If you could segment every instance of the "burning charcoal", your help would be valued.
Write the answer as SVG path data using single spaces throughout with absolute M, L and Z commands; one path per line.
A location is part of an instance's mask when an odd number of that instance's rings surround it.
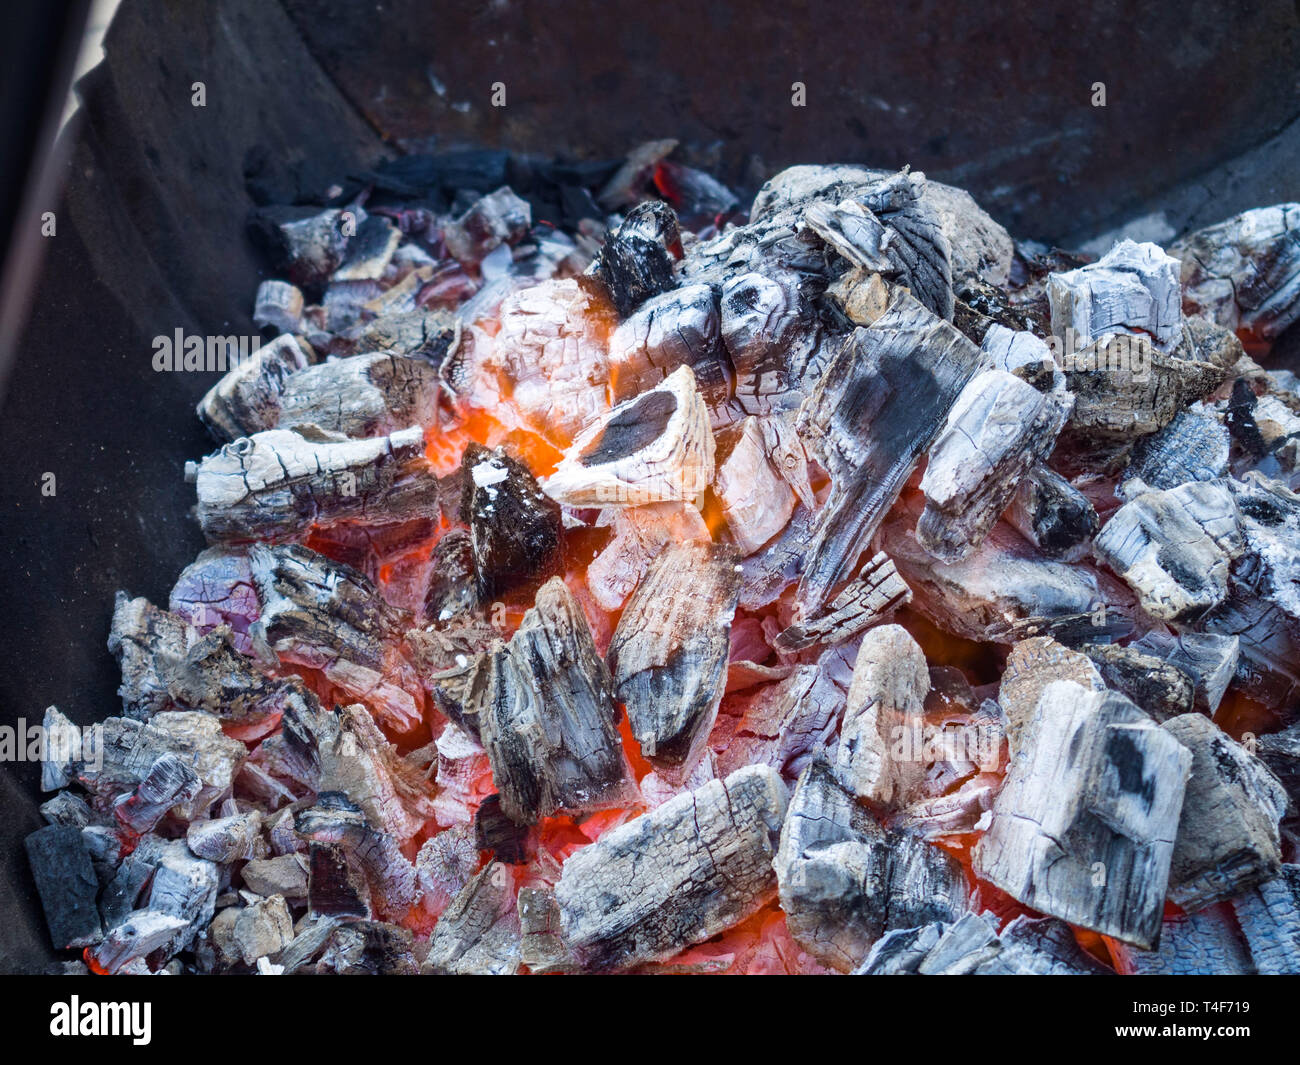
M 670 138 L 645 142 L 630 151 L 623 163 L 598 194 L 597 199 L 601 206 L 609 210 L 619 209 L 638 202 L 652 176 L 656 165 L 676 149 L 679 142 Z
M 415 865 L 417 878 L 425 907 L 439 913 L 461 891 L 474 875 L 479 862 L 479 851 L 473 830 L 467 825 L 456 825 L 432 836 L 423 843 L 417 855 Z
M 614 330 L 609 339 L 610 387 L 614 402 L 624 402 L 657 385 L 681 365 L 691 366 L 711 411 L 725 403 L 730 393 L 729 371 L 721 344 L 719 309 L 712 286 L 695 283 L 649 298 Z
M 309 911 L 312 915 L 332 917 L 369 919 L 371 915 L 368 886 L 360 871 L 353 868 L 342 844 L 312 840 L 310 846 L 308 896 Z
M 86 955 L 94 971 L 110 974 L 121 972 L 132 962 L 146 957 L 164 946 L 188 925 L 184 919 L 171 914 L 153 910 L 139 910 L 126 921 L 109 930 L 102 941 Z
M 786 805 L 785 789 L 775 771 L 765 767 L 745 767 L 722 781 L 711 782 L 608 832 L 567 858 L 556 891 L 564 939 L 580 965 L 588 969 L 625 969 L 641 963 L 666 959 L 745 920 L 773 898 L 777 883 L 771 865 Z
M 231 628 L 230 640 L 241 654 L 253 655 L 252 642 L 248 635 L 249 626 L 258 619 L 260 608 L 246 552 L 243 548 L 218 546 L 205 549 L 179 576 L 170 596 L 168 610 L 191 623 L 203 633 L 223 623 Z
M 308 425 L 291 429 L 268 431 L 230 443 L 200 463 L 197 476 L 198 519 L 210 542 L 237 539 L 280 539 L 300 535 L 312 527 L 363 518 L 372 523 L 437 513 L 437 483 L 425 462 L 423 432 L 417 425 L 384 437 L 355 440 Z
M 502 187 L 476 201 L 464 214 L 444 227 L 442 237 L 449 253 L 461 263 L 471 265 L 480 263 L 490 252 L 504 244 L 515 244 L 525 236 L 532 224 L 531 209 L 528 203 L 519 197 L 508 187 Z
M 517 904 L 521 933 L 521 960 L 534 975 L 574 971 L 574 962 L 563 941 L 559 906 L 552 891 L 526 887 L 519 890 Z
M 183 618 L 159 609 L 143 598 L 130 599 L 120 590 L 116 597 L 108 644 L 121 669 L 122 681 L 118 691 L 123 700 L 124 713 L 132 719 L 145 720 L 171 705 L 168 680 L 162 673 L 166 661 L 182 659 L 198 634 Z
M 521 864 L 529 860 L 531 845 L 527 826 L 520 825 L 505 814 L 500 795 L 491 794 L 481 802 L 474 816 L 475 837 L 479 850 L 490 851 L 498 861 L 513 865 Z
M 786 527 L 797 500 L 812 508 L 814 504 L 803 447 L 789 422 L 775 416 L 748 417 L 740 425 L 739 436 L 728 456 L 718 467 L 714 485 L 731 538 L 743 555 L 750 556 Z
M 401 757 L 380 730 L 364 705 L 354 704 L 325 717 L 320 738 L 320 792 L 339 792 L 364 811 L 366 822 L 404 844 L 420 832 L 436 811 L 434 789 L 423 773 Z
M 186 837 L 188 846 L 194 854 L 218 863 L 224 863 L 261 857 L 266 852 L 260 838 L 263 822 L 261 811 L 253 810 L 248 812 L 204 821 L 195 821 L 188 826 Z
M 990 914 L 966 914 L 952 924 L 938 923 L 890 933 L 878 941 L 863 964 L 855 971 L 856 975 L 938 974 L 1021 975 L 1099 975 L 1111 972 L 1079 947 L 1068 925 L 1052 918 L 1033 919 L 1023 916 L 1014 919 L 999 936 Z
M 294 286 L 282 281 L 267 280 L 260 283 L 256 295 L 253 316 L 254 323 L 261 329 L 271 328 L 282 334 L 293 334 L 301 331 L 304 306 L 303 293 Z
M 849 639 L 882 620 L 899 607 L 911 601 L 911 590 L 899 575 L 893 562 L 882 551 L 866 562 L 860 571 L 827 606 L 823 613 L 809 621 L 795 621 L 779 633 L 772 643 L 779 653 L 794 653 L 820 643 L 835 644 Z
M 1169 899 L 1188 912 L 1229 898 L 1278 874 L 1280 863 L 1278 824 L 1288 804 L 1285 790 L 1265 765 L 1201 714 L 1186 714 L 1167 721 L 1163 727 L 1192 753 L 1193 760 L 1174 849 L 1169 884 Z
M 54 947 L 59 950 L 88 946 L 101 941 L 103 931 L 96 903 L 98 882 L 78 826 L 52 824 L 37 830 L 26 837 L 25 847 Z
M 190 802 L 202 789 L 202 782 L 195 771 L 185 761 L 168 752 L 157 759 L 133 791 L 118 798 L 114 806 L 115 815 L 120 823 L 138 835 L 151 831 L 173 806 Z
M 689 773 L 702 753 L 722 695 L 729 648 L 730 629 L 739 593 L 740 575 L 732 554 L 709 543 L 672 544 L 656 558 L 622 613 L 606 656 L 619 699 L 626 705 L 632 732 L 646 757 L 662 773 L 678 776 Z
M 489 673 L 478 717 L 481 738 L 488 755 L 504 812 L 519 824 L 530 824 L 559 811 L 576 812 L 627 804 L 635 795 L 635 783 L 622 748 L 610 674 L 596 650 L 585 618 L 562 579 L 553 577 L 540 591 L 508 646 L 499 646 L 488 654 L 485 665 Z
M 413 866 L 403 853 L 392 835 L 373 826 L 363 809 L 339 792 L 322 790 L 313 806 L 299 811 L 294 820 L 296 834 L 312 843 L 338 844 L 350 870 L 364 875 L 372 892 L 368 893 L 374 910 L 393 919 L 403 917 L 415 900 L 417 892 L 417 877 Z
M 1177 340 L 1182 319 L 1178 261 L 1151 243 L 1139 244 L 1126 239 L 1117 244 L 1099 261 L 1069 272 L 1051 274 L 1048 285 L 1053 334 L 1065 338 L 1068 330 L 1080 338 L 1099 338 L 1108 333 L 1147 333 L 1165 351 Z
M 969 557 L 980 545 L 1009 502 L 1022 475 L 1050 454 L 1074 402 L 1065 392 L 1043 393 L 1003 370 L 986 371 L 967 384 L 950 411 L 946 425 L 931 450 L 920 488 L 926 495 L 926 508 L 917 527 L 917 541 L 940 561 L 951 563 Z
M 991 363 L 992 369 L 1012 374 L 1043 392 L 1050 392 L 1065 380 L 1053 357 L 1050 347 L 1031 332 L 1013 330 L 993 322 L 982 338 L 981 351 Z
M 515 975 L 521 962 L 520 928 L 512 876 L 508 867 L 497 862 L 490 862 L 462 890 L 443 913 L 430 940 L 428 955 L 420 968 L 422 973 L 437 975 Z
M 264 428 L 312 425 L 355 438 L 387 435 L 417 424 L 422 425 L 435 422 L 439 385 L 438 372 L 424 360 L 380 352 L 333 359 L 302 370 L 286 380 L 280 393 L 277 420 Z
M 526 467 L 501 449 L 494 451 L 472 443 L 464 451 L 461 468 L 465 475 L 461 511 L 470 525 L 478 595 L 482 603 L 522 586 L 532 586 L 554 574 L 560 560 L 561 517 L 559 506 L 542 491 Z
M 799 587 L 799 600 L 809 612 L 822 605 L 831 589 L 846 578 L 920 458 L 938 434 L 953 403 L 979 364 L 979 351 L 970 341 L 909 297 L 903 297 L 870 329 L 857 329 L 841 349 L 800 411 L 799 429 L 832 479 L 832 491 L 818 519 Z
M 951 246 L 940 225 L 938 216 L 925 199 L 925 175 L 901 171 L 857 192 L 854 197 L 833 205 L 825 201 L 810 204 L 804 213 L 804 223 L 852 265 L 876 271 L 906 287 L 926 307 L 943 319 L 951 322 L 954 310 L 951 264 Z
M 731 273 L 721 282 L 720 331 L 730 364 L 735 371 L 735 401 L 745 413 L 761 415 L 797 407 L 807 388 L 811 388 L 820 364 L 823 328 L 815 307 L 804 288 L 805 276 L 797 271 L 765 264 L 763 272 Z
M 1148 490 L 1167 490 L 1192 481 L 1212 481 L 1224 476 L 1228 467 L 1230 441 L 1228 432 L 1218 420 L 1202 411 L 1190 409 L 1179 412 L 1170 423 L 1158 432 L 1139 440 L 1134 446 L 1130 463 L 1123 475 L 1126 481 L 1120 492 L 1127 499 Z
M 436 780 L 438 793 L 434 802 L 435 816 L 441 825 L 468 824 L 472 822 L 474 807 L 483 796 L 479 791 L 479 784 L 491 774 L 486 752 L 475 737 L 453 722 L 448 724 L 436 742 L 437 762 Z
M 1300 249 L 1295 236 L 1300 224 L 1300 205 L 1289 203 L 1249 210 L 1184 237 L 1169 249 L 1180 261 L 1185 304 L 1231 330 L 1245 329 L 1263 338 L 1275 338 L 1300 316 Z
M 1190 914 L 1169 915 L 1163 922 L 1157 950 L 1148 952 L 1117 943 L 1111 946 L 1117 969 L 1122 975 L 1250 975 L 1256 972 L 1249 950 L 1226 907 L 1216 906 Z
M 331 343 L 331 350 L 338 354 L 359 354 L 383 352 L 415 358 L 433 367 L 445 370 L 461 351 L 462 325 L 459 319 L 448 313 L 420 308 L 412 311 L 385 314 L 352 327 Z
M 1156 721 L 1162 723 L 1172 718 L 1192 711 L 1194 686 L 1192 679 L 1183 669 L 1158 657 L 1144 653 L 1135 647 L 1122 647 L 1111 644 L 1087 644 L 1082 649 L 1097 667 L 1107 687 L 1126 696 Z
M 304 340 L 286 333 L 258 349 L 250 358 L 229 370 L 204 396 L 197 406 L 198 416 L 217 440 L 228 441 L 273 428 L 277 423 L 282 395 L 288 378 L 310 366 L 315 360 L 315 353 Z
M 1162 620 L 1193 620 L 1223 601 L 1227 594 L 1230 562 L 1243 550 L 1237 510 L 1232 494 L 1219 482 L 1191 482 L 1169 490 L 1144 493 L 1123 506 L 1108 520 L 1093 543 L 1097 554 L 1132 587 L 1147 614 Z
M 656 164 L 653 172 L 655 186 L 677 211 L 692 222 L 721 225 L 721 220 L 738 210 L 739 204 L 734 194 L 725 186 L 710 175 L 699 170 L 664 160 Z
M 1261 701 L 1282 703 L 1300 682 L 1296 663 L 1300 656 L 1300 562 L 1294 546 L 1300 539 L 1300 497 L 1282 485 L 1251 471 L 1241 481 L 1230 480 L 1226 482 L 1237 503 L 1246 550 L 1232 567 L 1226 600 L 1198 622 L 1197 629 L 1225 636 L 1238 635 L 1240 655 L 1237 677 L 1243 690 Z
M 692 503 L 673 501 L 634 507 L 611 508 L 613 535 L 603 550 L 587 566 L 587 585 L 600 608 L 610 611 L 618 611 L 637 585 L 652 562 L 670 543 L 711 542 L 708 526 Z
M 607 310 L 574 279 L 542 281 L 504 299 L 499 312 L 500 330 L 485 357 L 488 367 L 498 369 L 508 387 L 509 401 L 521 414 L 527 425 L 563 446 L 608 409 L 609 368 L 606 341 Z
M 976 874 L 1036 910 L 1150 950 L 1158 937 L 1175 835 L 1193 755 L 1121 695 L 1110 692 L 1091 692 L 1069 681 L 1057 681 L 1045 687 L 1023 739 L 1023 758 L 1014 754 L 1006 783 L 995 804 L 991 826 L 974 847 Z
M 414 944 L 412 933 L 407 929 L 388 923 L 364 920 L 333 925 L 329 929 L 323 945 L 323 950 L 314 970 L 318 975 L 414 975 L 418 970 L 413 950 Z
M 343 212 L 335 207 L 321 212 L 315 207 L 272 206 L 259 208 L 250 220 L 252 234 L 269 254 L 276 271 L 287 272 L 294 285 L 315 286 L 325 283 L 342 262 L 348 245 L 348 238 L 345 234 Z
M 953 921 L 966 907 L 965 876 L 957 860 L 905 833 L 886 832 L 837 780 L 828 764 L 816 761 L 805 770 L 791 800 L 775 861 L 781 902 L 791 934 L 804 949 L 841 972 L 851 971 L 867 954 L 872 944 L 887 931 L 934 920 Z
M 965 780 L 955 791 L 915 802 L 901 811 L 897 818 L 897 827 L 911 830 L 927 841 L 984 830 L 991 819 L 991 811 L 1002 782 L 1000 777 L 990 773 L 983 773 Z
M 1088 499 L 1059 474 L 1040 463 L 1031 468 L 1020 481 L 1004 515 L 1007 521 L 1049 558 L 1074 559 L 1095 535 L 1100 525 L 1096 510 Z
M 580 434 L 544 487 L 549 497 L 569 506 L 637 505 L 674 500 L 692 500 L 713 480 L 715 445 L 705 405 L 690 367 L 681 366 L 655 388 L 613 409 Z
M 478 604 L 472 534 L 466 530 L 452 529 L 442 536 L 434 547 L 431 563 L 431 576 L 424 603 L 424 616 L 435 623 L 448 621 L 473 610 Z
M 1227 371 L 1211 363 L 1183 359 L 1153 347 L 1147 336 L 1108 335 L 1080 351 L 1068 351 L 1064 359 L 1067 388 L 1075 395 L 1075 405 L 1064 437 L 1073 445 L 1093 446 L 1128 442 L 1166 427 L 1187 406 L 1213 392 L 1226 379 Z
M 836 759 L 836 773 L 847 789 L 857 798 L 887 809 L 897 809 L 919 797 L 927 767 L 905 738 L 921 731 L 925 699 L 931 687 L 925 657 L 917 642 L 899 625 L 883 625 L 869 631 L 863 639 L 855 662 Z M 913 757 L 900 756 L 905 748 Z
M 954 285 L 968 285 L 981 282 L 990 286 L 1005 286 L 1008 282 L 1016 245 L 1005 228 L 991 218 L 966 190 L 927 180 L 922 189 L 922 200 L 936 217 L 940 228 L 950 246 L 951 273 Z
M 299 853 L 287 853 L 268 858 L 258 858 L 250 861 L 242 867 L 240 874 L 245 887 L 256 894 L 267 897 L 279 894 L 296 904 L 307 900 L 309 888 L 309 869 L 307 856 Z
M 202 712 L 175 711 L 158 715 L 145 724 L 125 718 L 109 718 L 101 723 L 102 759 L 84 760 L 75 765 L 77 780 L 97 796 L 114 797 L 140 783 L 161 756 L 172 754 L 184 760 L 199 776 L 202 786 L 194 797 L 177 805 L 175 813 L 181 820 L 188 821 L 202 815 L 214 801 L 229 791 L 246 755 L 244 744 L 224 735 L 218 717 Z
M 254 965 L 258 959 L 279 953 L 294 939 L 293 921 L 283 896 L 276 895 L 258 901 L 238 910 L 233 930 L 233 947 L 245 965 Z
M 742 713 L 733 717 L 734 726 L 722 727 L 727 717 L 721 717 L 711 740 L 715 748 L 717 773 L 724 776 L 746 765 L 766 765 L 778 771 L 788 780 L 795 781 L 812 756 L 823 749 L 832 739 L 844 711 L 845 695 L 820 665 L 800 665 L 786 678 L 776 683 L 761 686 L 736 700 Z M 725 748 L 718 743 L 725 739 Z
M 1233 900 L 1232 905 L 1236 918 L 1249 945 L 1256 969 L 1262 975 L 1300 975 L 1300 866 L 1288 864 L 1281 867 L 1280 875 L 1251 889 Z
M 191 947 L 213 918 L 219 880 L 215 863 L 193 856 L 183 840 L 163 840 L 155 836 L 146 836 L 124 861 L 100 901 L 106 929 L 114 929 L 138 915 L 137 908 L 170 915 L 184 922 L 184 927 L 166 941 L 150 949 L 164 949 L 166 958 Z M 113 938 L 114 932 L 108 931 L 107 939 Z
M 1254 749 L 1260 759 L 1274 774 L 1282 784 L 1289 798 L 1289 804 L 1283 827 L 1292 836 L 1300 835 L 1300 721 L 1279 732 L 1259 737 Z
M 89 824 L 94 815 L 88 803 L 80 796 L 70 791 L 61 791 L 40 805 L 40 811 L 47 824 L 74 827 L 80 830 Z
M 653 212 L 671 212 L 671 208 L 662 203 L 645 203 L 636 208 L 605 243 L 587 273 L 603 283 L 620 317 L 625 319 L 649 299 L 668 291 L 677 285 L 671 257 L 662 240 L 646 236 L 647 228 L 669 236 L 676 230 L 675 217 L 671 224 L 653 225 L 647 215 Z
M 354 234 L 350 237 L 343 261 L 330 277 L 333 283 L 343 282 L 378 281 L 385 273 L 401 240 L 402 235 L 399 229 L 384 217 L 371 214 L 359 223 Z
M 1194 685 L 1194 709 L 1209 716 L 1215 712 L 1236 670 L 1240 640 L 1235 636 L 1222 636 L 1206 633 L 1182 633 L 1174 635 L 1163 635 L 1153 631 L 1132 644 L 1132 648 L 1163 658 L 1190 677 Z
M 387 723 L 399 731 L 407 731 L 420 721 L 421 709 L 409 692 L 419 690 L 414 670 L 393 643 L 410 626 L 405 614 L 386 605 L 372 584 L 357 571 L 297 545 L 275 547 L 258 544 L 249 551 L 250 566 L 264 609 L 254 629 L 281 661 L 320 670 L 333 683 L 355 697 L 366 698 Z
M 921 509 L 918 498 L 896 507 L 895 515 L 883 528 L 879 546 L 895 561 L 900 574 L 914 593 L 913 606 L 945 631 L 973 640 L 1012 643 L 1029 636 L 1048 633 L 1073 641 L 1077 635 L 1090 639 L 1128 634 L 1132 627 L 1122 611 L 1099 610 L 1099 605 L 1114 603 L 1123 586 L 1113 588 L 1093 569 L 1046 558 L 1004 523 L 995 525 L 987 540 L 972 557 L 952 565 L 938 562 L 916 542 L 913 530 Z

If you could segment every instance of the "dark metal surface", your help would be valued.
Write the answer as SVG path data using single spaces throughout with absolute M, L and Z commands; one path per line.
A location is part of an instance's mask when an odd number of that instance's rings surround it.
M 93 73 L 45 266 L 0 421 L 0 597 L 8 611 L 0 653 L 0 717 L 36 721 L 51 702 L 83 724 L 118 711 L 115 668 L 105 646 L 113 594 L 119 587 L 163 601 L 175 576 L 201 546 L 181 468 L 210 447 L 192 409 L 215 375 L 153 372 L 151 338 L 158 334 L 244 334 L 261 263 L 245 237 L 247 166 L 284 192 L 318 187 L 382 151 L 382 139 L 485 144 L 548 153 L 610 157 L 649 137 L 679 136 L 688 156 L 742 186 L 791 161 L 841 160 L 913 165 L 972 189 L 1017 236 L 1051 236 L 1102 221 L 1221 160 L 1264 141 L 1299 111 L 1297 16 L 1292 3 L 1139 5 L 1050 0 L 1011 4 L 1001 16 L 973 4 L 820 5 L 763 0 L 731 5 L 389 0 L 385 3 L 126 0 L 106 40 L 107 64 Z M 1 764 L 0 971 L 39 969 L 52 960 L 19 841 L 35 823 L 37 766 Z M 508 107 L 492 110 L 487 100 L 494 80 L 506 82 Z M 1108 108 L 1088 106 L 1094 81 L 1107 82 Z M 790 107 L 790 84 L 807 82 L 808 107 Z M 206 83 L 207 107 L 190 106 L 195 81 Z M 58 477 L 55 497 L 40 494 L 45 471 Z

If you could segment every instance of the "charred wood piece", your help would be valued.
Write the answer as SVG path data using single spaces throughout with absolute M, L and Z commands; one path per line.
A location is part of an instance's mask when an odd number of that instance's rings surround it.
M 1157 245 L 1123 240 L 1097 262 L 1063 273 L 1052 274 L 1047 287 L 1054 336 L 1065 338 L 1069 329 L 1075 337 L 1095 339 L 1110 333 L 1146 333 L 1165 351 L 1178 339 L 1182 319 L 1178 261 L 1161 250 Z
M 829 764 L 814 761 L 803 773 L 789 806 L 775 863 L 782 905 L 791 934 L 800 945 L 824 963 L 846 973 L 863 961 L 874 942 L 887 931 L 930 922 L 955 920 L 966 908 L 966 879 L 957 859 L 904 832 L 886 832 L 836 779 Z
M 1300 975 L 1300 865 L 1288 864 L 1281 867 L 1280 875 L 1247 891 L 1231 902 L 1236 918 L 1249 945 L 1256 969 L 1262 975 Z
M 1176 664 L 1141 650 L 1135 646 L 1123 647 L 1112 644 L 1087 644 L 1082 649 L 1096 666 L 1107 687 L 1126 696 L 1157 722 L 1162 723 L 1180 715 L 1192 712 L 1194 703 L 1194 683 L 1192 677 Z
M 421 967 L 421 973 L 439 975 L 515 975 L 521 962 L 521 935 L 512 875 L 508 867 L 498 862 L 490 862 L 461 891 L 443 913 L 430 940 L 428 953 Z
M 1110 692 L 1090 692 L 1071 682 L 1059 681 L 1046 686 L 1022 742 L 1023 757 L 1014 756 L 1005 785 L 995 804 L 991 826 L 974 847 L 976 874 L 1034 909 L 1149 950 L 1158 938 L 1184 792 L 1193 755 L 1123 696 Z
M 898 625 L 886 625 L 869 630 L 862 642 L 855 661 L 836 758 L 836 773 L 851 794 L 881 809 L 896 810 L 919 797 L 927 769 L 920 757 L 903 757 L 904 753 L 919 754 L 905 747 L 904 737 L 921 732 L 925 701 L 931 685 L 924 653 L 907 631 Z
M 464 483 L 461 511 L 470 527 L 476 586 L 481 603 L 519 588 L 537 585 L 555 573 L 560 561 L 561 507 L 544 493 L 526 467 L 503 450 L 493 451 L 471 442 L 462 459 Z
M 794 621 L 775 638 L 772 645 L 779 653 L 794 653 L 819 644 L 833 644 L 845 641 L 886 618 L 895 610 L 911 601 L 912 591 L 899 574 L 892 560 L 881 551 L 867 561 L 859 572 L 826 607 L 821 614 L 808 621 Z
M 671 544 L 653 563 L 623 611 L 608 650 L 607 660 L 619 700 L 626 705 L 632 732 L 644 754 L 661 773 L 687 775 L 699 759 L 716 716 L 723 690 L 730 643 L 730 630 L 739 595 L 740 577 L 732 552 L 708 543 Z
M 1193 758 L 1174 850 L 1169 883 L 1169 898 L 1185 911 L 1194 911 L 1230 898 L 1278 874 L 1281 863 L 1278 824 L 1289 802 L 1283 786 L 1264 764 L 1202 714 L 1186 714 L 1166 722 L 1163 727 L 1191 752 Z
M 618 611 L 637 586 L 654 559 L 671 543 L 710 542 L 712 538 L 703 517 L 692 503 L 674 501 L 634 507 L 611 508 L 613 536 L 601 552 L 587 565 L 587 585 L 598 605 L 609 611 Z
M 1135 591 L 1144 610 L 1157 619 L 1169 621 L 1193 621 L 1227 597 L 1230 564 L 1244 549 L 1237 507 L 1231 492 L 1220 482 L 1191 482 L 1169 490 L 1144 493 L 1123 506 L 1107 521 L 1093 543 L 1096 553 Z
M 1250 210 L 1186 236 L 1171 246 L 1170 253 L 1180 260 L 1184 303 L 1230 330 L 1245 329 L 1267 340 L 1277 336 L 1300 316 L 1300 204 L 1286 203 Z
M 603 282 L 620 317 L 625 319 L 649 299 L 668 291 L 677 284 L 667 244 L 677 229 L 675 216 L 670 220 L 661 216 L 672 214 L 671 208 L 662 202 L 652 201 L 638 205 L 605 243 L 587 273 Z
M 1124 483 L 1121 489 L 1124 498 L 1132 498 L 1144 491 L 1172 489 L 1188 482 L 1212 481 L 1224 476 L 1228 468 L 1230 441 L 1228 430 L 1215 418 L 1201 410 L 1189 409 L 1179 412 L 1173 420 L 1161 430 L 1138 441 L 1134 446 L 1130 463 L 1123 474 Z
M 1073 405 L 1073 398 L 1063 391 L 1044 393 L 1005 371 L 986 371 L 968 383 L 949 413 L 947 422 L 930 452 L 927 467 L 920 486 L 926 497 L 926 508 L 917 526 L 917 541 L 940 561 L 951 563 L 967 558 L 978 548 L 1011 499 L 1021 478 L 1036 464 L 1048 458 Z
M 424 458 L 423 430 L 416 426 L 383 437 L 355 440 L 308 425 L 263 432 L 231 442 L 199 464 L 196 483 L 199 522 L 209 542 L 250 539 L 273 540 L 302 536 L 311 527 L 346 521 L 389 522 L 438 514 L 438 485 Z
M 542 587 L 510 643 L 489 651 L 482 667 L 489 671 L 478 712 L 479 734 L 490 761 L 504 812 L 520 824 L 530 824 L 559 811 L 580 812 L 627 804 L 635 798 L 635 784 L 618 734 L 618 715 L 610 672 L 596 651 L 585 617 L 562 579 L 554 578 Z
M 1041 464 L 1031 468 L 1020 481 L 1004 514 L 1005 519 L 1047 557 L 1071 560 L 1081 556 L 1100 526 L 1099 517 L 1091 502 L 1060 474 Z
M 1166 660 L 1191 678 L 1194 686 L 1193 699 L 1194 709 L 1210 716 L 1216 711 L 1228 686 L 1234 677 L 1238 660 L 1240 642 L 1238 637 L 1193 632 L 1165 635 L 1152 631 L 1133 643 L 1130 647 Z
M 774 897 L 777 885 L 772 863 L 786 807 L 785 787 L 774 770 L 764 767 L 745 767 L 723 781 L 712 781 L 602 835 L 598 841 L 575 852 L 565 861 L 556 892 L 564 940 L 583 969 L 625 969 L 646 962 L 665 959 L 746 919 Z
M 1163 921 L 1158 948 L 1149 952 L 1114 942 L 1110 947 L 1118 971 L 1124 975 L 1250 975 L 1256 972 L 1248 946 L 1226 906 L 1214 906 L 1189 914 L 1173 914 Z
M 375 587 L 358 571 L 298 545 L 271 546 L 258 543 L 248 552 L 253 576 L 263 610 L 252 631 L 281 661 L 317 669 L 352 697 L 366 699 L 397 731 L 407 731 L 420 721 L 421 708 L 411 693 L 419 688 L 412 664 L 404 657 L 397 642 L 410 625 L 408 616 L 385 603 Z
M 275 427 L 278 421 L 282 396 L 289 378 L 306 369 L 315 361 L 315 353 L 305 341 L 295 336 L 286 334 L 261 347 L 246 360 L 229 370 L 205 395 L 197 407 L 198 416 L 217 440 L 230 441 Z
M 614 408 L 579 435 L 543 488 L 552 499 L 571 506 L 639 505 L 656 502 L 693 499 L 709 485 L 714 475 L 715 444 L 706 407 L 691 369 L 682 365 L 658 386 Z
M 857 329 L 844 344 L 799 412 L 799 431 L 832 479 L 831 493 L 817 520 L 799 588 L 799 600 L 809 612 L 821 606 L 832 588 L 846 579 L 923 453 L 939 434 L 953 404 L 979 365 L 980 351 L 956 330 L 909 297 L 900 298 L 870 329 Z

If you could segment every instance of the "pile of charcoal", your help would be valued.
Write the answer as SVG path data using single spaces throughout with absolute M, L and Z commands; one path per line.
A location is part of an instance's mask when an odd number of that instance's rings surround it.
M 255 316 L 268 341 L 215 382 L 197 411 L 220 445 L 186 470 L 208 547 L 178 578 L 165 606 L 119 593 L 108 646 L 121 665 L 122 712 L 98 725 L 99 744 L 48 744 L 46 821 L 27 846 L 55 944 L 95 972 L 544 973 L 595 971 L 782 973 L 1296 973 L 1300 964 L 1300 380 L 1270 364 L 1300 312 L 1300 204 L 1254 209 L 1164 248 L 1125 239 L 1096 262 L 1014 240 L 965 193 L 909 171 L 798 165 L 767 181 L 749 206 L 660 141 L 609 164 L 544 164 L 478 152 L 398 159 L 310 204 L 259 206 L 251 223 L 277 275 L 257 289 Z M 47 735 L 71 738 L 77 727 L 51 707 Z

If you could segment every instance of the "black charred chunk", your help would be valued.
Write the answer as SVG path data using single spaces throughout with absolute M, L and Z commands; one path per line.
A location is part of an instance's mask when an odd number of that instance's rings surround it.
M 611 419 L 589 449 L 578 457 L 583 466 L 592 467 L 616 461 L 640 451 L 663 434 L 677 408 L 677 397 L 670 391 L 659 390 L 646 393 L 626 409 Z
M 476 812 L 474 822 L 477 846 L 481 850 L 491 851 L 497 860 L 506 864 L 520 864 L 529 860 L 529 830 L 527 826 L 518 825 L 504 813 L 499 794 L 492 794 L 483 800 Z
M 322 211 L 314 207 L 274 206 L 255 210 L 249 224 L 252 237 L 267 253 L 278 272 L 286 273 L 293 284 L 310 287 L 322 285 L 343 262 L 348 244 L 341 222 L 341 212 L 334 208 Z
M 432 553 L 432 573 L 425 601 L 424 616 L 434 622 L 449 620 L 474 609 L 478 604 L 472 535 L 465 530 L 453 529 L 439 540 Z
M 501 449 L 493 450 L 472 442 L 462 457 L 463 488 L 462 515 L 470 527 L 476 586 L 480 601 L 484 602 L 525 585 L 537 585 L 559 571 L 562 525 L 560 506 L 544 494 L 528 469 Z
M 630 213 L 614 235 L 606 243 L 588 273 L 603 282 L 620 317 L 626 318 L 649 298 L 670 290 L 677 285 L 669 248 L 679 246 L 680 237 L 675 216 L 665 204 L 642 204 Z

